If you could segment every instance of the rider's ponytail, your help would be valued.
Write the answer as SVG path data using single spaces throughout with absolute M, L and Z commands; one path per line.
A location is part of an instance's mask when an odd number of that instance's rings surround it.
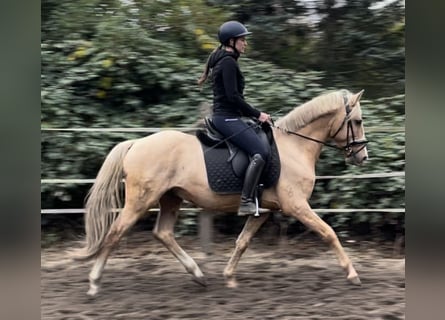
M 197 81 L 198 85 L 201 86 L 204 84 L 208 77 L 210 71 L 209 64 L 210 59 L 214 53 L 222 48 L 222 45 L 220 45 L 211 52 L 206 62 L 203 72 L 200 77 Z

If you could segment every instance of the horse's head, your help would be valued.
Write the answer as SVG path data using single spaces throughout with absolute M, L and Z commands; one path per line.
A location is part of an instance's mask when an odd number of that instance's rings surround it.
M 365 133 L 363 124 L 361 108 L 360 107 L 360 99 L 364 91 L 362 89 L 359 93 L 353 94 L 348 93 L 344 98 L 345 107 L 340 110 L 332 123 L 331 130 L 331 138 L 334 140 L 338 147 L 344 150 L 346 164 L 362 165 L 364 161 L 368 158 L 368 154 L 366 146 L 368 142 L 365 137 Z

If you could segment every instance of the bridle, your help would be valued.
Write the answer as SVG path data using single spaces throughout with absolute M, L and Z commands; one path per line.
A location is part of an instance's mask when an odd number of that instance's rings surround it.
M 357 154 L 363 149 L 364 149 L 369 141 L 365 139 L 360 140 L 356 140 L 353 127 L 352 122 L 350 118 L 350 114 L 352 110 L 348 102 L 346 95 L 344 95 L 344 101 L 346 114 L 340 126 L 331 138 L 333 139 L 342 130 L 345 125 L 347 126 L 347 131 L 346 144 L 340 147 L 336 145 L 325 142 L 302 134 L 277 127 L 275 127 L 289 134 L 295 135 L 311 141 L 313 141 L 335 149 L 343 151 L 346 157 L 348 158 Z M 352 147 L 361 146 L 358 150 L 354 151 Z
M 331 138 L 335 138 L 345 125 L 346 123 L 347 128 L 346 145 L 340 147 L 334 146 L 338 149 L 343 150 L 347 158 L 348 157 L 354 156 L 357 154 L 364 148 L 365 148 L 369 141 L 365 139 L 360 140 L 356 140 L 355 136 L 354 131 L 350 117 L 351 109 L 345 97 L 345 109 L 346 113 L 345 117 L 342 122 L 341 126 L 339 128 Z M 362 146 L 358 150 L 354 151 L 353 148 L 355 146 Z

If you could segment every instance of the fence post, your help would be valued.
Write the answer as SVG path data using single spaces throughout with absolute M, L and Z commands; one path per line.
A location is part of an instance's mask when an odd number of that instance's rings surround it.
M 202 251 L 207 255 L 211 255 L 212 253 L 212 246 L 213 224 L 213 214 L 210 212 L 206 211 L 202 211 L 199 215 L 199 235 Z

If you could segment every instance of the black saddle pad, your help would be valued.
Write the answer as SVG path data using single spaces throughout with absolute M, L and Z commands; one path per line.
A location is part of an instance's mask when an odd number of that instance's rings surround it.
M 244 176 L 239 177 L 235 173 L 233 169 L 232 163 L 227 161 L 230 156 L 227 148 L 212 148 L 201 143 L 203 151 L 209 185 L 214 192 L 222 194 L 237 194 L 241 192 L 243 186 Z M 274 186 L 278 180 L 281 168 L 278 150 L 274 140 L 271 146 L 271 156 L 263 171 L 260 181 L 265 189 Z M 249 162 L 247 159 L 243 173 L 247 168 Z

